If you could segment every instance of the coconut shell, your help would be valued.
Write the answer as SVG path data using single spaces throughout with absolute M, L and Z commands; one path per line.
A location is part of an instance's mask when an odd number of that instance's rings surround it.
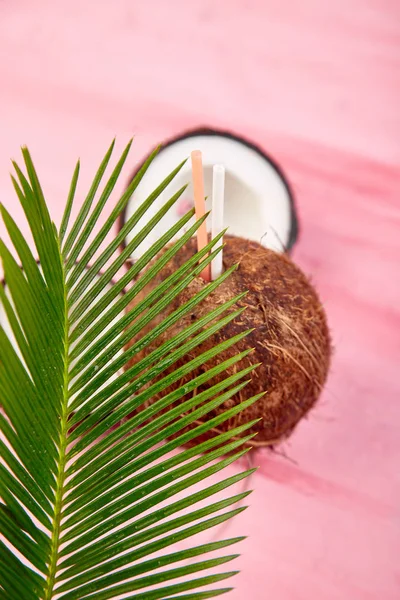
M 248 293 L 233 309 L 243 306 L 247 309 L 237 318 L 173 365 L 163 376 L 221 342 L 249 328 L 255 328 L 252 333 L 217 357 L 218 363 L 248 348 L 255 348 L 240 364 L 235 365 L 196 391 L 200 392 L 249 364 L 262 363 L 252 374 L 251 382 L 237 394 L 205 418 L 210 418 L 239 402 L 265 391 L 264 396 L 254 404 L 208 434 L 196 439 L 196 443 L 255 418 L 262 419 L 249 430 L 258 434 L 250 444 L 254 446 L 273 445 L 287 437 L 317 401 L 327 376 L 331 353 L 331 343 L 325 312 L 316 292 L 308 279 L 287 255 L 274 252 L 255 242 L 226 235 L 223 262 L 225 269 L 237 263 L 238 269 L 190 313 L 135 356 L 128 366 L 133 365 L 158 346 L 212 310 L 218 305 L 248 289 Z M 146 297 L 150 291 L 196 253 L 196 241 L 193 237 L 160 273 L 134 300 L 129 309 Z M 139 337 L 146 333 L 205 286 L 205 282 L 200 277 L 195 279 L 172 303 L 165 312 L 152 321 Z M 184 381 L 190 380 L 215 364 L 216 359 L 190 373 Z M 183 384 L 181 380 L 148 402 L 152 402 Z M 138 340 L 134 338 L 129 345 Z

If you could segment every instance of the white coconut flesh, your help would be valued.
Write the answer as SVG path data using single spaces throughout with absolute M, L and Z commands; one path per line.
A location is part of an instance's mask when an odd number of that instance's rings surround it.
M 158 184 L 182 161 L 190 156 L 191 151 L 197 149 L 202 152 L 206 201 L 206 211 L 211 210 L 212 196 L 212 170 L 214 164 L 223 164 L 226 170 L 224 216 L 224 225 L 230 234 L 259 242 L 266 247 L 282 253 L 289 246 L 294 225 L 291 199 L 289 189 L 279 172 L 267 158 L 240 140 L 217 134 L 213 135 L 195 135 L 178 140 L 164 147 L 153 161 L 127 206 L 125 213 L 125 222 L 132 216 L 137 208 L 153 191 Z M 189 159 L 176 177 L 154 203 L 126 238 L 127 244 L 164 204 L 167 200 L 185 184 L 190 184 L 175 206 L 168 212 L 147 237 L 132 253 L 132 259 L 136 260 L 193 205 L 193 195 L 191 179 L 191 164 Z M 211 216 L 206 224 L 210 232 L 211 226 Z M 193 224 L 193 219 L 186 228 Z
M 21 360 L 24 362 L 16 341 L 10 324 L 7 317 L 3 304 L 1 302 L 0 307 L 0 324 L 3 328 L 6 335 L 7 335 Z M 103 328 L 102 335 L 118 322 L 118 321 L 125 313 L 121 313 Z M 120 371 L 109 378 L 103 385 L 99 387 L 97 391 L 103 388 L 116 378 L 121 371 Z M 112 285 L 107 285 L 97 297 L 98 298 L 102 297 L 111 289 Z M 104 318 L 105 312 L 104 312 L 96 318 L 91 324 L 90 328 L 99 321 Z M 107 306 L 106 311 L 108 312 L 112 305 L 116 303 L 122 296 L 119 295 Z M 11 294 L 7 285 L 5 285 L 5 292 L 12 305 L 13 305 Z M 88 289 L 96 284 L 100 276 L 101 275 L 97 275 L 90 284 Z M 95 358 L 85 369 L 95 365 Z M 75 346 L 77 342 L 71 343 L 71 350 Z M 84 317 L 91 307 L 89 307 L 83 314 Z M 75 365 L 76 360 L 71 362 L 71 366 Z M 93 342 L 87 347 L 89 348 L 96 342 Z M 122 353 L 122 350 L 115 355 L 118 356 Z M 100 373 L 104 366 L 98 372 Z

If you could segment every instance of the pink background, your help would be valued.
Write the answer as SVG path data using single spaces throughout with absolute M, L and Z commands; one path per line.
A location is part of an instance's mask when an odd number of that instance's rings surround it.
M 135 133 L 132 166 L 156 143 L 189 127 L 204 125 L 228 128 L 259 143 L 279 161 L 294 186 L 301 223 L 301 238 L 294 253 L 295 260 L 311 275 L 326 305 L 336 349 L 331 375 L 319 405 L 282 450 L 289 458 L 264 452 L 256 458 L 261 467 L 252 481 L 251 509 L 239 517 L 230 532 L 249 534 L 235 566 L 241 569 L 230 598 L 293 600 L 393 600 L 400 597 L 400 301 L 400 5 L 398 0 L 278 0 L 146 0 L 82 1 L 4 0 L 0 4 L 0 197 L 15 213 L 20 214 L 8 177 L 9 157 L 18 157 L 20 144 L 26 143 L 33 153 L 55 220 L 59 222 L 75 160 L 79 154 L 83 164 L 81 190 L 85 189 L 112 136 L 117 134 L 119 148 Z

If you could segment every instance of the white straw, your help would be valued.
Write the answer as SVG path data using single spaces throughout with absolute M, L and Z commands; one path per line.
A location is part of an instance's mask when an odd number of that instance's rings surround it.
M 211 217 L 212 215 L 212 239 L 216 236 L 224 229 L 223 225 L 224 221 L 223 217 L 224 209 L 225 166 L 220 165 L 214 165 L 213 170 L 212 206 Z M 222 249 L 217 256 L 211 261 L 211 279 L 214 280 L 222 274 L 223 270 L 223 264 Z M 222 238 L 214 248 L 216 249 L 223 242 Z

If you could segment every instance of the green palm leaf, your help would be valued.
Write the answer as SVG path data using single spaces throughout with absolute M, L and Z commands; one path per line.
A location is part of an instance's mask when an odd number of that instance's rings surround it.
M 162 206 L 120 254 L 117 247 L 180 170 L 180 164 L 147 199 L 107 246 L 106 238 L 150 164 L 154 155 L 144 164 L 96 234 L 96 226 L 129 154 L 130 141 L 106 182 L 102 183 L 114 149 L 114 141 L 100 166 L 74 223 L 69 223 L 81 168 L 77 162 L 59 231 L 52 222 L 29 151 L 22 149 L 26 175 L 15 163 L 14 187 L 33 235 L 35 250 L 30 249 L 13 217 L 1 206 L 1 213 L 14 250 L 0 240 L 0 254 L 5 276 L 0 292 L 3 322 L 0 326 L 0 457 L 0 533 L 0 599 L 101 599 L 123 597 L 146 599 L 176 598 L 197 600 L 219 596 L 231 588 L 214 586 L 235 573 L 219 569 L 238 555 L 216 553 L 243 539 L 234 538 L 181 548 L 176 545 L 224 522 L 244 509 L 236 504 L 250 492 L 229 495 L 229 488 L 250 474 L 251 470 L 215 482 L 207 481 L 246 452 L 241 446 L 252 438 L 246 432 L 253 422 L 184 449 L 184 445 L 229 419 L 259 398 L 255 397 L 203 423 L 202 418 L 242 389 L 253 367 L 237 369 L 235 374 L 213 384 L 213 378 L 246 357 L 248 351 L 214 364 L 204 373 L 168 394 L 169 386 L 239 341 L 246 332 L 224 342 L 171 372 L 171 365 L 241 313 L 233 308 L 241 296 L 231 299 L 162 344 L 129 369 L 124 367 L 134 356 L 211 293 L 230 274 L 229 270 L 161 321 L 150 333 L 141 333 L 218 253 L 216 238 L 130 310 L 130 302 L 195 233 L 203 220 L 184 230 L 194 212 L 187 213 L 120 277 L 113 281 L 124 262 L 180 197 L 184 187 Z M 167 394 L 147 407 L 147 400 L 165 389 Z M 160 257 L 158 252 L 178 234 L 182 235 Z M 127 286 L 153 261 L 134 285 Z M 139 336 L 139 340 L 127 350 L 127 342 Z M 205 383 L 207 389 L 196 395 L 197 388 Z

